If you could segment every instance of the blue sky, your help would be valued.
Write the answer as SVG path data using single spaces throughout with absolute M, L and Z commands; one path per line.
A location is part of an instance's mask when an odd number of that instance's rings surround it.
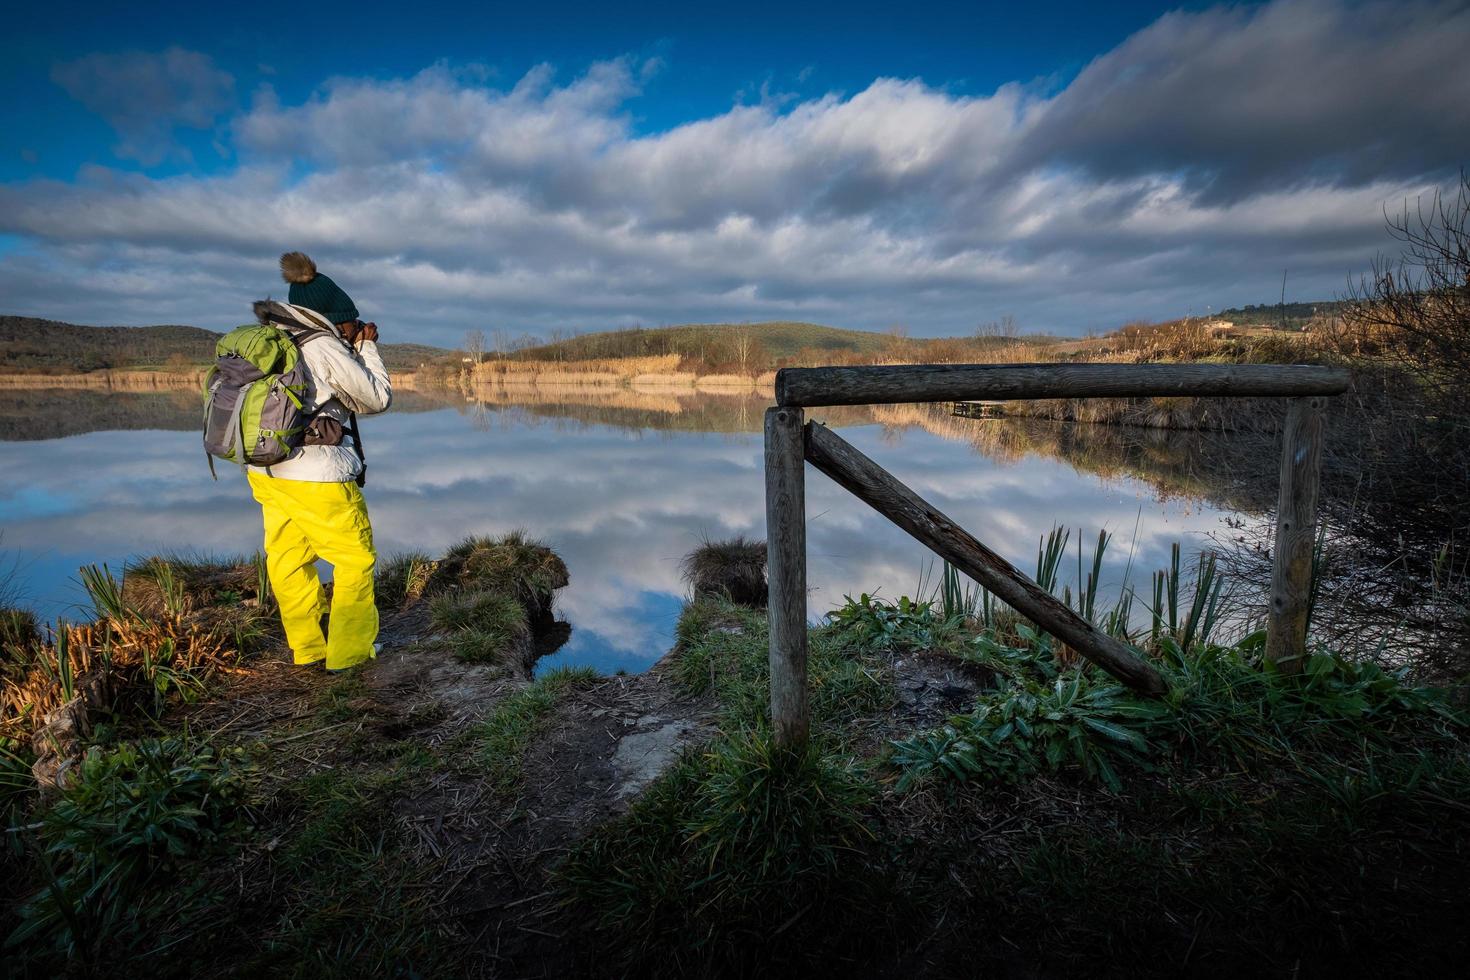
M 281 250 L 304 247 L 351 292 L 365 312 L 432 342 L 451 343 L 471 326 L 531 332 L 701 320 L 795 318 L 877 329 L 902 324 L 917 334 L 961 333 L 1006 314 L 1028 328 L 1070 333 L 1272 298 L 1285 268 L 1293 298 L 1329 297 L 1386 246 L 1381 210 L 1443 186 L 1470 157 L 1470 16 L 1464 3 L 1282 0 L 1263 5 L 1050 4 L 746 4 L 712 13 L 696 5 L 168 4 L 55 4 L 10 11 L 0 54 L 0 310 L 86 322 L 234 324 L 250 299 L 281 288 L 272 264 Z
M 218 153 L 207 129 L 183 129 L 175 135 L 190 151 L 190 159 L 171 158 L 147 169 L 108 152 L 117 139 L 107 124 L 53 80 L 54 67 L 96 52 L 179 48 L 207 53 L 216 67 L 234 77 L 234 96 L 245 102 L 259 86 L 270 86 L 286 101 L 303 101 L 330 75 L 404 77 L 442 60 L 490 82 L 513 80 L 543 62 L 574 69 L 624 53 L 659 59 L 664 69 L 647 87 L 635 108 L 637 132 L 654 132 L 723 111 L 735 100 L 758 101 L 762 85 L 786 95 L 816 97 L 830 90 L 858 91 L 878 76 L 917 77 L 956 93 L 985 93 L 1017 78 L 1051 84 L 1068 79 L 1089 60 L 1172 7 L 1156 3 L 950 4 L 915 10 L 891 3 L 743 3 L 735 11 L 679 2 L 618 5 L 591 3 L 450 4 L 425 18 L 418 3 L 313 3 L 303 18 L 300 5 L 250 4 L 248 14 L 231 4 L 62 4 L 66 16 L 57 17 L 53 6 L 25 7 L 6 19 L 15 28 L 0 45 L 0 82 L 8 94 L 0 112 L 8 138 L 0 178 L 71 178 L 83 164 L 123 165 L 159 174 L 227 168 L 233 155 Z

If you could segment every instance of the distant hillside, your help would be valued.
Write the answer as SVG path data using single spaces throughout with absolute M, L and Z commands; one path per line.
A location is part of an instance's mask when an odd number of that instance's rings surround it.
M 511 355 L 513 359 L 577 361 L 676 354 L 697 362 L 712 363 L 738 361 L 740 344 L 747 343 L 757 350 L 750 351 L 753 360 L 789 358 L 803 350 L 840 351 L 858 353 L 879 351 L 891 340 L 886 335 L 808 323 L 779 321 L 745 324 L 692 324 L 653 328 L 638 328 L 581 335 L 567 340 L 526 349 Z
M 215 343 L 220 334 L 197 327 L 172 325 L 137 327 L 101 327 L 83 326 L 31 317 L 0 315 L 0 372 L 13 373 L 56 374 L 119 368 L 157 368 L 201 366 L 212 360 Z M 381 344 L 379 349 L 389 369 L 400 371 L 415 368 L 422 362 L 454 358 L 451 351 L 418 344 Z
M 1346 304 L 1340 301 L 1322 300 L 1279 304 L 1248 304 L 1244 307 L 1225 309 L 1216 314 L 1219 318 L 1246 325 L 1299 327 L 1318 316 L 1332 316 L 1340 313 Z

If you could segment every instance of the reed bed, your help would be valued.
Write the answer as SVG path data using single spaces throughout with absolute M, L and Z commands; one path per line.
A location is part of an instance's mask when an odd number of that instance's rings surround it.
M 98 615 L 93 622 L 81 624 L 58 623 L 40 635 L 6 647 L 0 660 L 0 738 L 24 740 L 41 730 L 60 710 L 83 698 L 82 714 L 102 709 L 117 714 L 121 704 L 150 698 L 156 710 L 172 694 L 189 699 L 201 692 L 210 675 L 231 665 L 267 632 L 268 615 L 257 594 L 248 607 L 237 592 L 230 592 L 227 605 L 201 605 L 183 573 L 154 558 L 144 607 L 133 601 L 134 590 L 117 581 L 105 567 L 85 566 L 80 574 Z M 254 575 L 241 572 L 242 581 Z
M 754 378 L 748 375 L 732 374 L 714 374 L 697 377 L 696 388 L 753 388 L 756 383 Z
M 529 377 L 537 380 L 598 379 L 630 379 L 639 375 L 673 373 L 678 371 L 681 359 L 678 354 L 654 356 L 598 359 L 579 361 L 543 361 L 498 359 L 483 362 L 474 367 L 472 374 L 476 384 L 509 377 Z
M 665 389 L 641 390 L 629 388 L 608 389 L 604 386 L 534 386 L 520 387 L 496 385 L 475 387 L 466 397 L 466 402 L 475 407 L 486 408 L 552 406 L 581 406 L 593 409 L 626 410 L 676 415 L 687 409 L 680 396 L 693 397 L 693 389 L 676 391 Z
M 698 376 L 692 372 L 667 372 L 661 373 L 651 372 L 637 375 L 631 379 L 630 384 L 634 387 L 652 387 L 693 388 Z
M 0 389 L 17 390 L 72 389 L 77 390 L 99 389 L 136 392 L 144 392 L 199 388 L 203 381 L 205 369 L 182 371 L 110 370 L 68 374 L 0 374 Z

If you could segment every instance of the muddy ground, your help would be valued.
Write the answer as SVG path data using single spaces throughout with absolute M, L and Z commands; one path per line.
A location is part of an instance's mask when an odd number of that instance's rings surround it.
M 510 790 L 496 787 L 476 758 L 473 732 L 508 699 L 531 686 L 529 671 L 492 664 L 463 664 L 432 631 L 422 605 L 383 616 L 383 654 L 372 664 L 344 676 L 292 666 L 283 651 L 268 652 L 232 673 L 211 700 L 180 712 L 175 721 L 225 744 L 244 745 L 269 768 L 267 791 L 333 772 L 346 782 L 370 776 L 387 755 L 398 759 L 421 750 L 431 758 L 390 801 L 396 832 L 425 874 L 420 883 L 458 973 L 474 976 L 550 977 L 598 972 L 599 952 L 561 898 L 551 873 L 572 844 L 601 824 L 624 813 L 640 792 L 685 753 L 715 734 L 717 706 L 711 697 L 690 697 L 671 676 L 668 655 L 643 674 L 599 677 L 568 690 L 539 725 L 521 763 L 521 776 Z M 876 739 L 934 724 L 972 703 L 979 680 L 956 661 L 912 655 L 892 661 L 895 709 Z M 300 833 L 306 815 L 266 804 L 254 842 L 231 874 L 240 883 L 236 898 L 247 906 L 263 898 L 271 851 Z M 238 935 L 247 945 L 269 938 L 264 920 L 259 935 Z

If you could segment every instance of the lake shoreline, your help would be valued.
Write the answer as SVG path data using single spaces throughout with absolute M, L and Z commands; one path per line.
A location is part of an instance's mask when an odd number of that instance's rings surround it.
M 410 959 L 426 975 L 468 975 L 493 934 L 495 970 L 520 975 L 707 975 L 719 966 L 838 962 L 857 975 L 901 969 L 925 980 L 1024 962 L 1048 975 L 1081 961 L 1169 976 L 1203 960 L 1229 972 L 1289 969 L 1303 958 L 1381 969 L 1452 962 L 1465 951 L 1451 898 L 1470 869 L 1459 843 L 1470 828 L 1470 774 L 1461 763 L 1468 729 L 1438 694 L 1319 652 L 1306 683 L 1266 671 L 1254 642 L 1157 622 L 1132 636 L 1177 690 L 1166 704 L 1124 692 L 1001 608 L 850 599 L 809 630 L 813 749 L 791 754 L 772 745 L 765 726 L 769 638 L 758 592 L 733 602 L 714 578 L 699 579 L 681 611 L 676 643 L 649 671 L 632 677 L 565 668 L 531 677 L 526 636 L 487 595 L 520 596 L 522 627 L 566 581 L 559 556 L 512 535 L 468 541 L 435 559 L 411 556 L 383 567 L 379 580 L 385 650 L 378 660 L 339 677 L 290 665 L 258 568 L 180 564 L 94 591 L 106 624 L 72 628 L 78 658 L 106 633 L 119 657 L 78 662 L 74 697 L 51 692 L 36 741 L 65 806 L 50 811 L 27 795 L 8 797 L 23 848 L 0 856 L 13 889 L 0 925 L 31 924 L 57 893 L 73 906 L 13 951 L 41 975 L 71 923 L 101 921 L 96 903 L 125 903 L 148 928 L 144 946 L 101 924 L 84 937 L 164 970 L 209 961 L 224 942 L 248 973 L 266 969 L 280 943 L 325 943 Z M 165 880 L 200 881 L 201 891 L 163 887 L 154 864 L 95 867 L 86 848 L 38 849 L 88 833 L 55 815 L 83 811 L 97 828 L 131 828 L 143 793 L 164 793 L 194 817 L 168 826 L 187 843 L 166 866 Z M 1286 942 L 1254 897 L 1295 893 L 1302 880 L 1315 883 Z M 57 663 L 34 670 L 25 690 L 51 690 L 67 674 L 33 629 L 26 642 Z M 1116 939 L 1105 955 L 1095 948 L 1096 909 L 1105 907 Z M 352 914 L 320 918 L 313 912 L 336 899 Z M 230 635 L 253 637 L 248 654 L 230 654 Z M 72 892 L 106 870 L 110 889 Z M 1377 783 L 1358 792 L 1365 757 Z M 1181 608 L 1199 582 L 1178 582 Z

